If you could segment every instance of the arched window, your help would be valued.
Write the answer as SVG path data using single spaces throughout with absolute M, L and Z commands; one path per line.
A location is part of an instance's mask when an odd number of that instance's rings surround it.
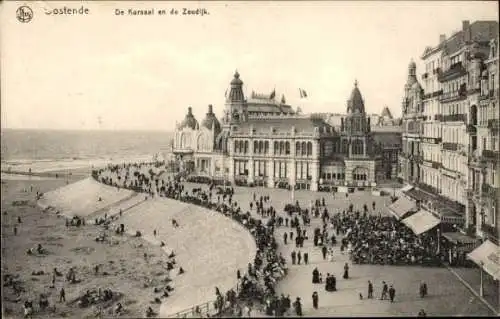
M 256 153 L 258 152 L 258 142 L 256 141 L 254 141 L 253 152 Z
M 248 153 L 249 146 L 249 142 L 247 141 L 245 141 L 244 144 L 244 153 Z
M 279 144 L 276 140 L 274 143 L 274 155 L 277 155 L 278 154 Z
M 358 139 L 353 142 L 352 151 L 354 155 L 359 155 L 363 154 L 364 151 L 363 146 L 363 141 Z
M 237 153 L 239 152 L 239 141 L 235 141 L 234 144 L 234 152 Z
M 366 181 L 368 176 L 368 171 L 366 168 L 362 167 L 358 167 L 354 169 L 352 175 L 353 173 L 353 180 L 358 181 Z
M 204 135 L 200 135 L 197 140 L 197 150 L 201 150 L 205 148 L 204 143 L 205 145 L 205 140 L 203 136 Z
M 290 142 L 287 141 L 285 145 L 285 154 L 289 155 L 290 153 Z
M 477 107 L 476 105 L 472 105 L 471 108 L 470 112 L 471 116 L 471 123 L 469 124 L 476 125 L 477 125 Z
M 180 140 L 181 142 L 180 148 L 183 149 L 181 148 L 186 148 L 187 146 L 187 138 L 186 134 L 182 133 L 181 136 Z
M 299 156 L 301 154 L 300 149 L 301 149 L 300 145 L 301 146 L 300 142 L 296 142 L 295 149 L 296 147 L 296 156 Z
M 306 142 L 302 142 L 301 145 L 301 155 L 304 156 L 306 155 L 307 151 L 307 146 Z
M 307 156 L 312 156 L 312 142 L 308 142 L 307 145 Z
M 264 146 L 264 153 L 267 154 L 269 150 L 269 142 L 267 141 L 265 141 Z
M 259 143 L 259 153 L 262 153 L 263 151 L 264 144 L 263 141 L 259 141 L 258 145 Z
M 279 155 L 284 154 L 284 147 L 285 149 L 284 143 L 282 140 L 279 144 L 279 154 L 281 154 Z

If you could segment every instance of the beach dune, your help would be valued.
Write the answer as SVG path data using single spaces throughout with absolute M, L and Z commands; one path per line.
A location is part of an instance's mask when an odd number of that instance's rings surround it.
M 173 250 L 176 255 L 177 266 L 172 272 L 174 293 L 163 302 L 160 309 L 160 317 L 166 317 L 197 305 L 215 300 L 215 286 L 223 292 L 236 287 L 237 282 L 236 273 L 239 268 L 243 273 L 248 264 L 253 262 L 257 248 L 253 237 L 243 226 L 219 213 L 205 208 L 170 199 L 157 197 L 145 200 L 145 195 L 99 183 L 90 177 L 46 193 L 38 203 L 43 207 L 52 207 L 65 216 L 97 216 L 116 214 L 121 207 L 125 213 L 114 224 L 124 223 L 128 233 L 133 235 L 139 230 L 142 234 L 142 238 L 154 245 L 159 247 L 162 240 L 166 245 L 163 250 L 168 254 Z M 179 227 L 173 228 L 172 218 L 179 222 Z M 186 271 L 183 275 L 177 275 L 180 266 Z M 155 229 L 158 236 L 153 235 Z
M 117 205 L 121 202 L 136 196 L 135 192 L 129 190 L 112 187 L 102 184 L 89 177 L 74 183 L 70 184 L 49 192 L 45 193 L 38 203 L 43 208 L 50 206 L 64 215 L 70 217 L 77 215 L 83 217 L 89 216 L 96 212 L 105 210 Z

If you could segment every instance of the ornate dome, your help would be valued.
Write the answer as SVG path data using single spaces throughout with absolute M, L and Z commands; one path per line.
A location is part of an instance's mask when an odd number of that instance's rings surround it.
M 348 105 L 347 110 L 348 113 L 365 113 L 364 102 L 360 91 L 358 87 L 358 84 L 357 79 L 354 84 L 354 87 L 351 93 L 350 98 L 348 101 Z
M 213 126 L 215 131 L 215 135 L 217 135 L 220 133 L 221 129 L 220 123 L 213 112 L 213 108 L 211 104 L 208 107 L 208 111 L 206 114 L 206 116 L 202 122 L 202 126 L 206 127 L 206 128 L 211 130 Z
M 233 80 L 231 82 L 230 81 L 231 85 L 242 85 L 243 83 L 243 82 L 240 78 L 239 80 L 240 75 L 236 69 Z
M 192 107 L 188 107 L 188 112 L 185 117 L 185 118 L 181 124 L 180 125 L 181 130 L 183 128 L 188 127 L 194 130 L 195 129 L 197 129 L 199 125 L 198 124 L 197 120 L 195 118 L 192 113 Z

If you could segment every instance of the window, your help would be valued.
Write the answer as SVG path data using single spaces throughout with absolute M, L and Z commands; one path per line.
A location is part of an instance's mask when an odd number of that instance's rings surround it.
M 312 144 L 313 143 L 309 142 L 307 144 L 307 156 L 312 156 Z
M 285 154 L 289 155 L 290 153 L 290 142 L 286 142 L 285 147 Z
M 496 219 L 497 221 L 496 214 L 496 210 L 495 206 L 492 206 L 491 209 L 491 224 L 492 226 L 496 226 Z
M 295 146 L 296 150 L 296 156 L 299 156 L 301 153 L 301 146 L 300 142 L 296 142 Z

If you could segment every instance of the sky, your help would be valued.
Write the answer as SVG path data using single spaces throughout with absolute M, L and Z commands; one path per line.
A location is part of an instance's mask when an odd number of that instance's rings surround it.
M 224 95 L 236 69 L 240 73 L 245 92 L 271 93 L 274 88 L 279 98 L 283 93 L 288 103 L 295 107 L 300 106 L 304 113 L 315 112 L 343 113 L 355 80 L 359 83 L 367 113 L 380 113 L 386 104 L 395 116 L 400 116 L 403 87 L 407 77 L 407 68 L 412 57 L 417 63 L 417 74 L 423 74 L 420 57 L 426 46 L 437 46 L 439 34 L 449 35 L 461 29 L 462 20 L 498 20 L 498 5 L 495 1 L 423 2 L 300 1 L 294 2 L 157 2 L 109 1 L 101 2 L 51 1 L 13 2 L 1 4 L 1 128 L 140 130 L 174 130 L 176 122 L 182 121 L 190 105 L 199 122 L 204 118 L 208 104 L 212 104 L 217 117 L 223 115 Z M 164 10 L 188 8 L 205 8 L 210 14 L 203 16 L 163 15 L 145 16 L 115 15 L 117 8 L 126 11 L 130 8 Z M 34 18 L 26 24 L 16 20 L 16 11 L 21 4 L 31 6 Z M 48 15 L 53 9 L 78 8 L 82 6 L 89 9 L 89 15 Z M 299 87 L 307 91 L 308 99 L 300 99 Z

